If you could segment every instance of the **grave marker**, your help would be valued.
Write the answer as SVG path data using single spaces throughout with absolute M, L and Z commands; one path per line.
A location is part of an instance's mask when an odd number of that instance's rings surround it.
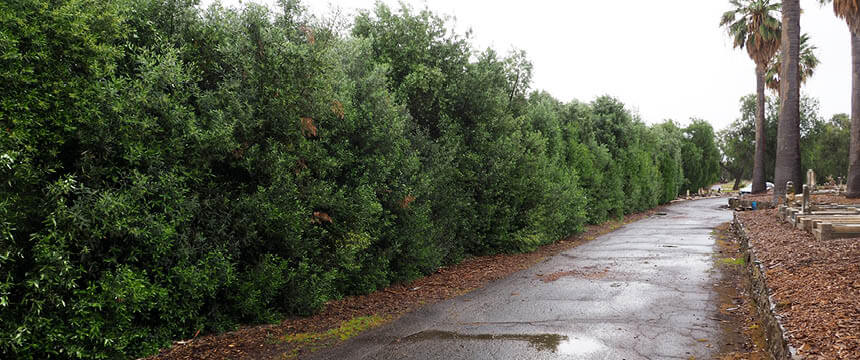
M 795 198 L 794 185 L 792 181 L 787 181 L 786 184 L 785 194 L 786 198 L 786 204 L 789 206 L 790 202 L 794 202 Z

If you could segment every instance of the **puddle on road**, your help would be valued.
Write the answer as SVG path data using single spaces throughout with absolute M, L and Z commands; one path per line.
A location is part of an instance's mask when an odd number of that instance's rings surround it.
M 562 342 L 567 342 L 569 337 L 557 334 L 465 334 L 453 332 L 436 330 L 429 330 L 417 333 L 404 338 L 404 340 L 411 341 L 453 340 L 474 341 L 493 341 L 497 340 L 520 341 L 525 341 L 535 348 L 540 351 L 549 351 L 556 352 Z
M 581 337 L 575 337 L 571 338 L 567 336 L 558 334 L 465 334 L 453 332 L 436 330 L 428 330 L 411 335 L 403 339 L 407 341 L 459 340 L 464 341 L 524 341 L 539 351 L 549 351 L 556 353 L 575 355 L 593 353 L 606 347 L 597 339 Z

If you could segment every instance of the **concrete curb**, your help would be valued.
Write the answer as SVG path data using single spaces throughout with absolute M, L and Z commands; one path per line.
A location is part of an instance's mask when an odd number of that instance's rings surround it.
M 765 331 L 768 351 L 775 360 L 801 360 L 805 358 L 797 353 L 797 349 L 790 345 L 787 340 L 786 331 L 782 323 L 782 317 L 775 313 L 776 305 L 772 297 L 772 291 L 768 288 L 764 265 L 755 257 L 755 250 L 751 247 L 749 238 L 742 222 L 735 212 L 732 224 L 732 228 L 741 241 L 741 249 L 745 257 L 746 266 L 750 276 L 750 292 Z

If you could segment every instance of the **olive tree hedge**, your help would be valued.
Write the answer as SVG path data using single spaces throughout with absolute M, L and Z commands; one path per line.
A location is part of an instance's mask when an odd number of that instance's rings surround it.
M 469 256 L 529 251 L 582 230 L 586 223 L 597 223 L 673 200 L 689 181 L 683 171 L 702 167 L 702 130 L 691 134 L 670 121 L 649 127 L 615 98 L 601 97 L 590 103 L 565 103 L 529 88 L 532 66 L 522 52 L 501 56 L 492 50 L 476 51 L 466 36 L 455 33 L 446 19 L 429 12 L 381 5 L 358 15 L 348 32 L 334 25 L 340 22 L 314 17 L 295 1 L 283 1 L 276 11 L 252 4 L 236 9 L 215 5 L 203 10 L 189 0 L 12 0 L 0 2 L 0 232 L 0 358 L 112 358 L 144 356 L 192 334 L 231 330 L 239 324 L 279 321 L 283 316 L 312 314 L 331 299 L 374 291 L 396 282 L 408 281 Z

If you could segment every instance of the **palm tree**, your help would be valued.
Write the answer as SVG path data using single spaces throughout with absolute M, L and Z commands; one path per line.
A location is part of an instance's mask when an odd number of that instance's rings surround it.
M 851 97 L 852 101 L 851 112 L 851 140 L 850 144 L 848 178 L 846 196 L 850 198 L 856 198 L 860 197 L 860 1 L 856 0 L 833 0 L 833 8 L 836 15 L 845 20 L 849 28 L 851 35 L 852 67 L 852 93 Z M 822 4 L 830 2 L 832 0 L 821 0 Z
M 765 151 L 766 147 L 765 138 L 765 83 L 764 79 L 767 64 L 780 47 L 781 24 L 774 14 L 779 11 L 780 5 L 769 0 L 730 0 L 733 9 L 724 13 L 721 19 L 720 26 L 725 27 L 728 33 L 733 39 L 735 48 L 746 48 L 747 52 L 756 65 L 755 71 L 757 87 L 756 130 L 755 151 L 753 172 L 752 193 L 758 193 L 765 191 Z
M 795 191 L 802 189 L 802 170 L 801 172 L 799 115 L 800 101 L 800 81 L 801 77 L 799 64 L 800 46 L 800 9 L 799 0 L 784 0 L 782 6 L 782 22 L 783 30 L 781 35 L 782 45 L 782 60 L 780 91 L 781 102 L 777 135 L 777 143 L 774 196 L 777 197 L 786 192 L 786 181 L 792 181 L 795 185 Z
M 800 72 L 800 84 L 803 85 L 808 79 L 812 77 L 820 61 L 816 56 L 814 52 L 818 47 L 812 45 L 808 34 L 803 34 L 800 39 Z M 768 64 L 767 70 L 765 78 L 767 88 L 771 89 L 778 94 L 780 86 L 779 72 L 781 67 L 781 51 L 777 53 Z

